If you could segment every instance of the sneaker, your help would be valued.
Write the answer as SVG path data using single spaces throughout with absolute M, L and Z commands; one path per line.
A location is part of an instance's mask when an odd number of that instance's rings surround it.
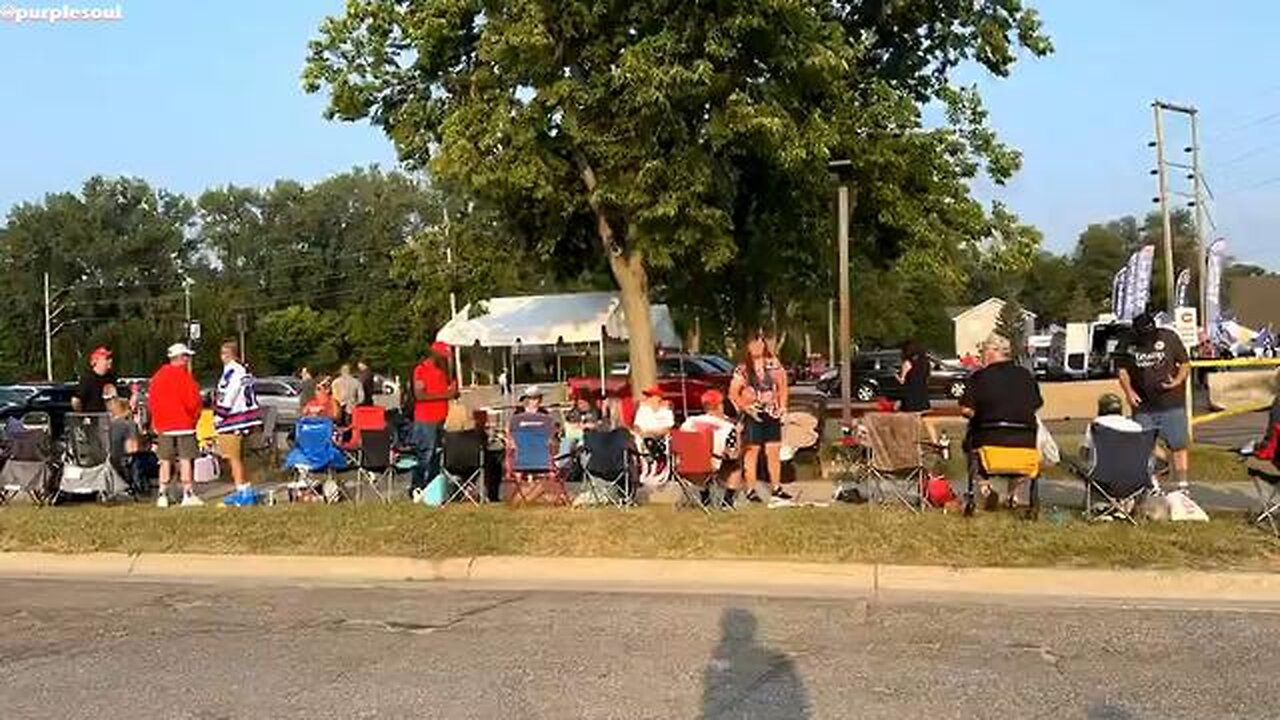
M 424 493 L 423 489 L 419 488 L 414 488 L 411 492 L 411 502 L 415 504 L 419 504 L 424 502 Z
M 754 503 L 761 503 L 764 501 L 762 499 L 755 490 L 751 490 L 746 493 L 746 497 L 749 502 Z
M 161 508 L 168 508 L 170 503 L 169 498 L 166 492 L 161 491 L 158 496 L 156 502 L 156 507 Z
M 181 507 L 197 507 L 204 506 L 205 502 L 195 494 L 185 494 L 181 502 Z
M 771 491 L 771 498 L 789 501 L 794 500 L 793 496 L 784 489 L 780 487 Z

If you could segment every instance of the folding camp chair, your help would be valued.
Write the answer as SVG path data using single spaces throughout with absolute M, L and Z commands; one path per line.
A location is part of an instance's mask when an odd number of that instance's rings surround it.
M 296 479 L 286 484 L 291 499 L 335 501 L 346 496 L 346 492 L 335 473 L 347 467 L 347 459 L 334 441 L 334 425 L 331 419 L 320 417 L 304 417 L 299 419 L 295 427 L 295 444 L 284 460 L 284 467 L 296 472 Z M 323 489 L 336 488 L 334 493 L 318 491 L 313 476 L 317 473 L 323 473 Z
M 555 455 L 557 445 L 555 420 L 547 413 L 521 413 L 513 416 L 510 422 L 510 435 L 507 449 L 505 477 L 511 485 L 510 501 L 513 505 L 527 503 L 546 498 L 554 504 L 567 504 L 571 502 L 569 493 Z
M 868 476 L 874 487 L 876 496 L 882 504 L 889 498 L 885 491 L 886 485 L 896 500 L 914 512 L 918 512 L 926 502 L 921 486 L 927 477 L 926 451 L 933 446 L 922 440 L 922 421 L 917 413 L 868 413 L 863 419 L 868 444 L 870 448 Z
M 57 491 L 61 466 L 58 460 L 57 446 L 53 439 L 51 420 L 47 413 L 27 413 L 23 416 L 21 426 L 7 435 L 7 459 L 0 468 L 0 483 L 7 500 L 25 491 L 36 505 L 51 504 Z
M 363 499 L 363 490 L 366 486 L 371 489 L 376 497 L 383 502 L 390 502 L 396 469 L 390 431 L 387 427 L 380 430 L 368 429 L 361 432 L 361 442 L 356 464 L 357 479 L 356 496 L 357 503 Z
M 634 490 L 632 486 L 632 470 L 630 466 L 632 434 L 623 427 L 607 431 L 589 431 L 584 434 L 582 445 L 583 481 L 584 489 L 580 496 L 586 500 L 580 504 L 609 505 L 622 508 L 634 505 Z
M 353 464 L 358 463 L 358 455 L 360 451 L 362 433 L 370 431 L 380 431 L 387 430 L 388 426 L 385 408 L 378 406 L 357 406 L 352 413 L 348 429 L 349 436 L 341 445 L 342 449 L 348 454 L 349 461 Z
M 1082 479 L 1086 484 L 1085 519 L 1095 519 L 1105 516 L 1118 516 L 1136 525 L 1132 512 L 1135 503 L 1154 488 L 1151 469 L 1151 457 L 1156 444 L 1156 433 L 1154 429 L 1137 432 L 1118 430 L 1094 423 L 1090 430 L 1092 450 L 1090 463 L 1074 461 L 1070 464 L 1073 473 Z M 1098 507 L 1094 506 L 1094 492 L 1103 498 Z
M 276 440 L 276 435 L 278 423 L 278 409 L 272 406 L 265 406 L 261 408 L 262 425 L 260 429 L 249 434 L 246 438 L 245 448 L 251 456 L 256 457 L 269 467 L 274 467 L 278 465 L 278 446 Z
M 446 504 L 462 498 L 477 506 L 485 501 L 484 472 L 484 452 L 487 439 L 483 431 L 474 429 L 461 431 L 446 431 L 443 437 L 441 471 L 451 486 L 446 498 Z
M 1252 518 L 1252 523 L 1261 526 L 1265 521 L 1273 534 L 1280 538 L 1280 471 L 1280 423 L 1270 426 L 1260 446 L 1241 451 L 1242 455 L 1250 456 L 1257 461 L 1246 466 L 1246 473 L 1252 480 L 1260 504 L 1257 514 Z
M 127 484 L 110 458 L 109 416 L 104 413 L 68 413 L 65 418 L 66 445 L 64 466 L 52 502 L 57 503 L 64 495 L 93 496 L 104 502 L 126 492 Z
M 686 499 L 690 504 L 699 508 L 706 514 L 710 514 L 709 499 L 703 497 L 718 474 L 714 462 L 714 436 L 709 430 L 701 431 L 673 430 L 670 436 L 670 444 L 675 460 L 673 477 Z

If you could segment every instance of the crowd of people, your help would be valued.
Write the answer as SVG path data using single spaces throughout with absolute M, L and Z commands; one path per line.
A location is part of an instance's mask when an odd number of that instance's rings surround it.
M 126 477 L 145 471 L 144 449 L 154 453 L 159 487 L 157 505 L 168 507 L 172 485 L 181 486 L 181 506 L 203 505 L 194 487 L 193 462 L 202 454 L 195 433 L 205 402 L 191 369 L 192 349 L 179 342 L 167 348 L 167 361 L 148 379 L 144 403 L 117 380 L 109 347 L 94 348 L 71 403 L 75 412 L 108 414 L 112 457 Z M 710 390 L 701 395 L 702 412 L 683 419 L 678 429 L 712 434 L 716 478 L 723 487 L 723 503 L 731 507 L 740 495 L 749 501 L 762 501 L 756 489 L 767 483 L 770 502 L 786 503 L 794 499 L 782 483 L 782 429 L 789 402 L 788 376 L 763 333 L 754 333 L 744 344 L 744 354 L 726 391 Z M 1132 330 L 1117 352 L 1120 395 L 1103 395 L 1094 424 L 1125 433 L 1153 432 L 1163 446 L 1173 485 L 1187 488 L 1189 435 L 1184 404 L 1190 361 L 1178 336 L 1145 313 L 1134 320 Z M 1009 340 L 993 333 L 982 345 L 959 406 L 969 425 L 963 447 L 979 502 L 995 502 L 981 450 L 985 447 L 1042 449 L 1045 431 L 1037 416 L 1043 403 L 1037 381 L 1023 365 L 1015 361 Z M 449 419 L 472 414 L 463 408 L 452 368 L 453 354 L 449 345 L 434 341 L 412 372 L 402 400 L 403 444 L 417 459 L 407 491 L 419 500 L 440 473 L 442 442 Z M 659 385 L 638 392 L 638 400 L 618 399 L 605 403 L 589 394 L 576 395 L 555 425 L 566 449 L 572 449 L 589 432 L 624 426 L 634 437 L 640 484 L 667 476 L 670 454 L 667 442 L 678 422 Z M 246 439 L 263 426 L 263 412 L 254 391 L 255 379 L 242 361 L 238 343 L 229 340 L 218 346 L 222 368 L 211 399 L 217 450 L 235 487 L 228 504 L 252 504 L 256 496 L 244 460 Z M 341 427 L 360 406 L 373 404 L 379 382 L 365 361 L 341 366 L 335 376 L 313 374 L 311 368 L 300 369 L 299 416 L 328 418 Z M 940 440 L 928 417 L 930 357 L 920 345 L 907 343 L 896 379 L 903 389 L 897 411 L 922 414 L 932 444 Z M 548 413 L 541 390 L 537 386 L 524 388 L 509 424 L 521 415 Z M 1091 442 L 1087 431 L 1084 442 L 1086 454 Z

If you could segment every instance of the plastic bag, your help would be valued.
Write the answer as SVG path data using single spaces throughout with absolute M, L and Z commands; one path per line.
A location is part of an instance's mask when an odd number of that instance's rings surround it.
M 1184 491 L 1177 490 L 1164 495 L 1169 507 L 1169 519 L 1173 521 L 1186 521 L 1207 522 L 1209 518 L 1206 512 Z

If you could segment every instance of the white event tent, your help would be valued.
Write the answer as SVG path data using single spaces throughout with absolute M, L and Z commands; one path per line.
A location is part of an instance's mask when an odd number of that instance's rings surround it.
M 466 306 L 438 332 L 437 339 L 455 346 L 510 347 L 552 346 L 562 344 L 597 343 L 602 341 L 602 329 L 610 338 L 629 339 L 625 316 L 618 294 L 608 292 L 584 292 L 582 293 L 501 297 Z M 666 305 L 651 305 L 651 315 L 655 344 L 671 348 L 681 345 Z

